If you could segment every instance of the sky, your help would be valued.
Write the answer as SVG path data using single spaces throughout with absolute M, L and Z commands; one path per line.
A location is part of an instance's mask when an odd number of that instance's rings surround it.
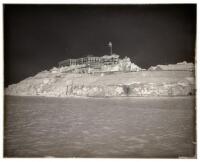
M 184 61 L 191 62 L 195 61 L 196 20 L 196 4 L 150 5 L 60 5 L 24 5 L 4 4 L 4 78 L 5 86 L 16 83 L 28 77 L 33 76 L 44 70 L 48 70 L 55 66 L 58 66 L 58 62 L 70 58 L 77 58 L 89 55 L 100 56 L 111 53 L 107 42 L 111 41 L 113 45 L 113 53 L 119 54 L 121 58 L 126 56 L 130 57 L 132 62 L 143 68 L 148 68 L 160 64 L 171 64 Z

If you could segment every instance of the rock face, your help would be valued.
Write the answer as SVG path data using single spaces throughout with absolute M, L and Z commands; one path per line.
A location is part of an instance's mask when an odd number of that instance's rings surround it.
M 114 73 L 89 74 L 63 73 L 59 71 L 61 69 L 53 69 L 49 71 L 44 71 L 39 73 L 33 77 L 28 78 L 16 84 L 10 85 L 5 91 L 5 95 L 30 96 L 41 96 L 56 97 L 79 96 L 104 97 L 119 96 L 178 96 L 195 95 L 195 84 L 194 73 L 190 71 L 180 71 L 176 72 L 172 71 L 148 71 L 130 72 L 126 73 L 122 72 Z
M 148 96 L 146 97 L 159 96 L 182 96 L 193 95 L 195 94 L 195 90 L 194 86 L 188 83 L 184 84 L 185 85 L 173 83 L 169 84 L 164 84 L 145 83 L 147 84 L 141 83 L 136 83 L 134 84 L 129 85 L 99 86 L 95 86 L 73 85 L 66 85 L 66 87 L 60 87 L 55 85 L 43 86 L 39 85 L 38 87 L 34 85 L 31 86 L 27 84 L 25 85 L 20 85 L 16 87 L 12 86 L 11 86 L 6 90 L 6 94 L 9 95 L 32 96 L 40 96 L 57 97 L 78 96 L 102 97 L 132 96 L 137 97 Z
M 194 71 L 195 69 L 195 67 L 193 63 L 188 63 L 185 61 L 183 62 L 182 62 L 175 64 L 163 65 L 151 66 L 148 70 L 152 71 L 155 70 L 161 70 L 159 71 L 163 70 L 174 71 L 176 70 L 177 71 L 182 71 L 180 70 L 185 71 Z

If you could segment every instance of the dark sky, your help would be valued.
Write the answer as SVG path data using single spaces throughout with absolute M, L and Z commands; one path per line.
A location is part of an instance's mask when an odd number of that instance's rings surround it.
M 196 26 L 196 4 L 178 5 L 4 5 L 4 41 L 5 85 L 16 83 L 43 70 L 52 68 L 53 66 L 57 66 L 58 61 L 70 58 L 76 58 L 92 54 L 98 56 L 109 54 L 108 42 L 112 40 L 113 46 L 113 52 L 118 54 L 122 57 L 129 56 L 134 63 L 143 68 L 147 68 L 152 65 L 175 63 L 183 61 L 194 62 L 195 50 Z

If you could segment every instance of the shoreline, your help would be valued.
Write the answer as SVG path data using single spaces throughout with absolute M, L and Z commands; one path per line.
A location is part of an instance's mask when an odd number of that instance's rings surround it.
M 152 99 L 167 98 L 189 98 L 187 97 L 192 98 L 196 98 L 196 95 L 180 96 L 109 96 L 105 97 L 89 96 L 69 96 L 63 97 L 47 96 L 36 96 L 28 95 L 24 96 L 20 95 L 16 96 L 18 95 L 4 95 L 4 99 L 6 97 L 25 97 L 29 98 L 33 97 L 40 98 L 46 98 L 63 99 L 72 99 L 70 98 L 75 99 L 135 99 L 133 98 L 142 99 L 150 99 L 154 98 Z

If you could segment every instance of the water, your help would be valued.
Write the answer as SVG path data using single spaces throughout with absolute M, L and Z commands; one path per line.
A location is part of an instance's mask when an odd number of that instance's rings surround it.
M 152 98 L 97 98 L 56 98 L 34 97 L 15 97 L 7 96 L 5 99 L 5 119 L 4 156 L 9 157 L 98 157 L 160 157 L 164 158 L 169 157 L 193 157 L 195 153 L 195 127 L 194 123 L 195 117 L 195 101 L 194 97 Z

